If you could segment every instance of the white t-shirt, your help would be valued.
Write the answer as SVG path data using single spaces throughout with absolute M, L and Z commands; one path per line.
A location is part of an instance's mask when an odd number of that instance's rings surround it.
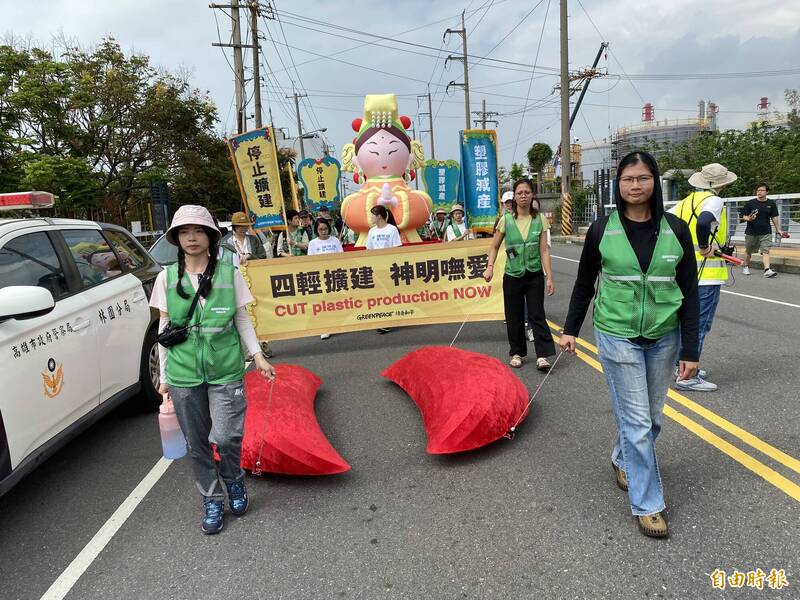
M 698 216 L 700 212 L 709 212 L 713 214 L 715 221 L 719 222 L 724 208 L 724 202 L 719 196 L 713 195 L 708 197 L 702 202 L 701 211 L 698 211 Z M 677 209 L 681 202 L 670 208 L 667 212 L 677 215 Z
M 239 242 L 235 234 L 231 236 L 232 244 L 235 250 L 235 252 L 240 259 L 245 258 L 249 255 L 252 255 L 253 252 L 251 248 L 249 236 L 245 235 L 243 243 Z
M 468 231 L 467 223 L 463 221 L 460 225 L 454 221 L 446 228 L 445 241 L 447 242 L 455 240 L 461 235 Z M 461 239 L 473 239 L 472 233 L 470 231 L 467 236 Z M 454 227 L 458 227 L 460 232 L 459 236 L 457 236 Z
M 155 282 L 149 304 L 152 307 L 166 313 L 167 307 L 166 268 L 158 274 Z M 234 273 L 234 289 L 236 301 L 236 308 L 242 307 L 255 301 L 240 271 L 237 268 Z M 188 293 L 193 294 L 197 289 L 199 283 L 197 274 L 187 272 L 188 276 L 194 290 L 184 290 Z M 204 305 L 205 299 L 201 296 L 198 302 L 200 306 Z
M 309 242 L 308 255 L 343 252 L 342 244 L 336 237 L 330 237 L 325 240 L 318 238 L 313 239 Z
M 374 226 L 369 230 L 366 245 L 366 249 L 383 249 L 401 246 L 402 244 L 399 232 L 396 226 L 388 224 L 381 228 Z

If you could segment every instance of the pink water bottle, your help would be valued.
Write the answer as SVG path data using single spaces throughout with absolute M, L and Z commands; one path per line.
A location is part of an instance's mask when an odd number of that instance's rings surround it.
M 185 439 L 180 427 L 172 402 L 165 400 L 160 406 L 158 419 L 163 452 L 164 457 L 168 459 L 178 459 L 186 455 L 187 451 L 187 447 Z

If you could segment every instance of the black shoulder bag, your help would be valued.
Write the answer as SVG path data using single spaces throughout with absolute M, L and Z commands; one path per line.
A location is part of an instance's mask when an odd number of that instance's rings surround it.
M 188 338 L 190 326 L 189 325 L 199 299 L 199 293 L 202 282 L 198 285 L 198 289 L 195 294 L 183 326 L 176 326 L 170 321 L 157 337 L 157 342 L 166 348 L 168 348 L 185 342 Z

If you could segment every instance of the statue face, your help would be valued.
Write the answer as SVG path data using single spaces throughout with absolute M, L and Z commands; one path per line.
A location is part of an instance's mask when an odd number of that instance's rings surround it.
M 372 135 L 360 148 L 357 154 L 358 165 L 367 178 L 385 176 L 402 176 L 410 164 L 410 152 L 402 141 L 388 131 L 380 130 Z

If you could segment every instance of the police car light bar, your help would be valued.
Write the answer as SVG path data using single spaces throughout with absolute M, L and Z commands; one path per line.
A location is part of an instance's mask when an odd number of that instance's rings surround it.
M 0 194 L 0 211 L 5 210 L 30 209 L 52 208 L 56 199 L 52 193 L 40 191 L 32 191 L 28 192 L 4 193 Z

